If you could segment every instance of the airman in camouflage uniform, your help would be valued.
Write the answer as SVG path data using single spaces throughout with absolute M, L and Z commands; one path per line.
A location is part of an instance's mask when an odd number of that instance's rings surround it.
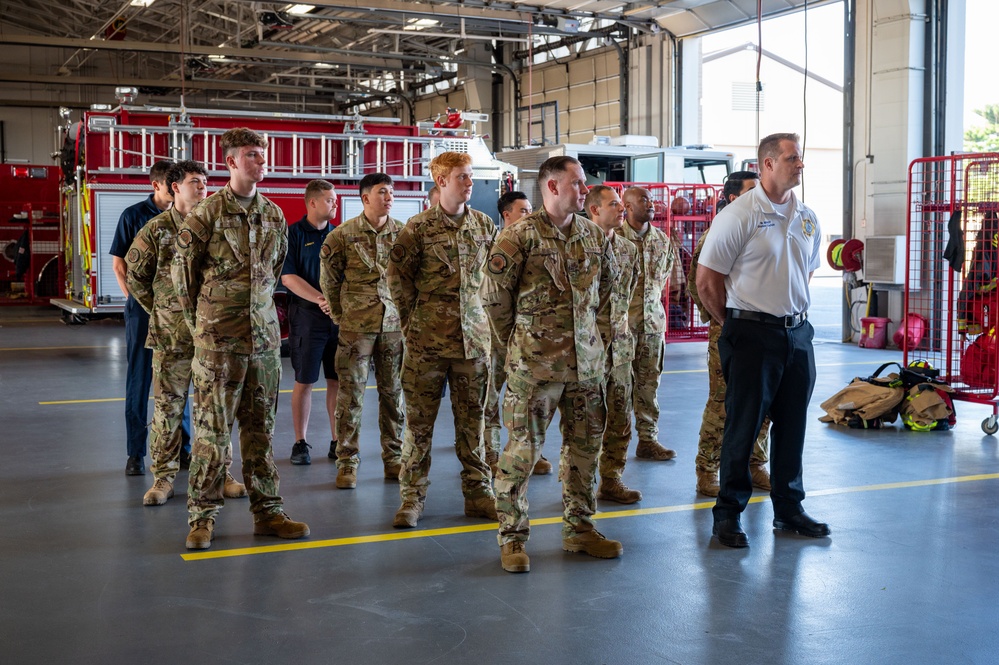
M 709 391 L 702 419 L 695 462 L 697 479 L 696 486 L 698 492 L 707 496 L 717 496 L 719 491 L 719 471 L 721 447 L 726 414 L 725 407 L 725 398 L 727 387 L 722 370 L 718 347 L 722 326 L 715 322 L 701 303 L 697 291 L 695 278 L 699 258 L 707 233 L 704 233 L 696 244 L 689 273 L 687 277 L 687 290 L 698 309 L 701 321 L 709 324 L 709 332 L 707 356 Z M 771 486 L 766 464 L 768 460 L 770 419 L 766 417 L 754 445 L 750 460 L 751 477 L 754 486 L 769 491 Z M 729 175 L 718 207 L 718 211 L 736 198 L 756 186 L 758 174 L 751 172 L 737 172 Z M 746 174 L 739 178 L 740 173 Z
M 499 456 L 502 450 L 501 434 L 502 430 L 500 392 L 506 381 L 505 367 L 507 348 L 506 340 L 501 340 L 493 335 L 489 388 L 484 409 L 485 419 L 485 433 L 486 459 L 494 476 L 498 465 Z M 506 227 L 518 221 L 532 212 L 532 206 L 525 193 L 517 191 L 508 191 L 499 198 L 497 205 L 502 227 Z M 542 453 L 534 468 L 533 475 L 548 475 L 553 471 L 552 466 Z M 491 289 L 495 288 L 490 280 L 484 280 L 483 289 Z M 484 293 L 484 300 L 489 300 L 488 296 Z
M 231 422 L 238 419 L 243 479 L 249 491 L 255 534 L 297 539 L 309 535 L 308 525 L 290 520 L 283 511 L 283 502 L 278 493 L 279 478 L 273 457 L 272 440 L 280 374 L 280 330 L 273 296 L 287 250 L 287 224 L 281 210 L 255 189 L 264 176 L 266 139 L 251 130 L 239 128 L 227 131 L 219 141 L 231 175 L 228 185 L 208 198 L 187 217 L 177 233 L 172 279 L 186 321 L 192 332 L 195 349 L 193 376 L 195 389 L 194 417 L 197 433 L 190 466 L 188 507 L 191 530 L 185 543 L 189 549 L 208 549 L 212 541 L 215 519 L 223 503 L 224 470 L 231 461 Z
M 655 208 L 648 190 L 636 186 L 626 190 L 622 197 L 627 213 L 627 221 L 620 234 L 636 245 L 642 274 L 636 287 L 630 308 L 629 323 L 636 340 L 636 355 L 633 364 L 633 394 L 636 428 L 638 435 L 637 458 L 661 461 L 674 459 L 676 452 L 659 444 L 659 421 L 660 410 L 657 396 L 663 365 L 665 335 L 667 319 L 662 303 L 662 295 L 673 266 L 674 256 L 671 242 L 664 232 L 650 224 Z
M 574 212 L 582 209 L 587 189 L 581 164 L 572 157 L 555 157 L 542 164 L 538 178 L 545 206 L 500 233 L 491 254 L 486 275 L 496 284 L 488 310 L 499 339 L 508 339 L 507 384 L 502 416 L 510 439 L 501 457 L 495 481 L 502 567 L 509 572 L 528 572 L 531 566 L 524 547 L 530 535 L 527 490 L 531 473 L 542 449 L 545 433 L 557 407 L 560 411 L 562 440 L 560 478 L 563 484 L 563 550 L 612 559 L 624 551 L 619 542 L 606 539 L 595 530 L 592 518 L 596 507 L 594 479 L 605 423 L 604 374 L 607 359 L 603 341 L 607 331 L 598 330 L 598 309 L 607 306 L 613 280 L 619 275 L 609 242 L 600 228 Z
M 472 191 L 472 167 L 469 155 L 446 151 L 434 158 L 429 168 L 442 194 L 438 205 L 410 219 L 398 236 L 389 258 L 388 284 L 400 316 L 406 347 L 402 378 L 406 407 L 406 425 L 401 460 L 400 491 L 402 504 L 393 521 L 396 528 L 415 527 L 422 513 L 428 487 L 433 429 L 446 380 L 450 386 L 456 439 L 456 452 L 462 465 L 461 480 L 467 516 L 496 519 L 495 500 L 490 484 L 490 472 L 484 458 L 483 431 L 483 406 L 489 379 L 490 329 L 479 291 L 489 250 L 497 230 L 491 218 L 466 206 Z
M 167 175 L 166 186 L 174 199 L 174 206 L 149 221 L 137 234 L 126 256 L 128 291 L 151 317 L 145 347 L 152 349 L 154 408 L 150 437 L 151 469 L 154 475 L 154 483 L 143 499 L 143 505 L 162 505 L 173 496 L 173 483 L 180 468 L 181 426 L 191 380 L 191 363 L 194 351 L 190 332 L 183 318 L 170 277 L 176 232 L 188 212 L 206 197 L 207 171 L 197 162 L 183 161 L 172 166 Z M 246 496 L 245 487 L 227 473 L 223 493 L 228 499 Z
M 404 420 L 401 374 L 404 347 L 398 311 L 387 286 L 387 271 L 390 253 L 403 223 L 389 216 L 393 199 L 392 179 L 384 174 L 370 174 L 362 178 L 359 187 L 364 210 L 361 215 L 344 222 L 327 236 L 320 251 L 320 286 L 330 307 L 332 320 L 341 327 L 335 366 L 341 382 L 336 409 L 338 443 L 336 450 L 338 472 L 337 487 L 347 489 L 356 486 L 356 469 L 359 464 L 359 434 L 364 393 L 368 378 L 369 362 L 374 358 L 376 383 L 379 399 L 379 425 L 383 464 L 386 478 L 398 479 Z
M 634 290 L 641 275 L 636 246 L 618 233 L 624 224 L 625 210 L 618 193 L 610 187 L 599 185 L 590 189 L 585 201 L 585 208 L 591 219 L 605 234 L 610 244 L 621 276 L 614 281 L 609 298 L 609 305 L 598 312 L 598 327 L 603 335 L 607 354 L 605 390 L 606 394 L 607 421 L 598 465 L 600 481 L 597 498 L 630 505 L 642 499 L 641 492 L 629 488 L 621 481 L 632 436 L 632 363 L 634 359 L 634 340 L 629 327 L 629 309 Z

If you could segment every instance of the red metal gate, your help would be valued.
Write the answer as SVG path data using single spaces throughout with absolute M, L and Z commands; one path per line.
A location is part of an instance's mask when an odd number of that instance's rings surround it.
M 904 364 L 923 359 L 940 371 L 940 377 L 954 389 L 953 398 L 992 406 L 992 415 L 982 422 L 983 431 L 991 435 L 999 431 L 999 409 L 996 398 L 999 393 L 999 358 L 996 341 L 999 308 L 999 153 L 983 153 L 916 159 L 909 166 L 904 306 L 905 318 L 899 329 Z

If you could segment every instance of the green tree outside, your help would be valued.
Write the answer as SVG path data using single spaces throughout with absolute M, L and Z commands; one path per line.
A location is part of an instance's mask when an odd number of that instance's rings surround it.
M 988 104 L 982 109 L 977 109 L 973 112 L 986 120 L 987 125 L 971 127 L 966 129 L 964 139 L 964 147 L 967 152 L 999 152 L 999 104 Z

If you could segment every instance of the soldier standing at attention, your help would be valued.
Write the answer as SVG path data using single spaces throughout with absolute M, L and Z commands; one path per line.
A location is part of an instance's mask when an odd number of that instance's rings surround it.
M 486 458 L 494 477 L 498 464 L 499 456 L 502 449 L 501 440 L 501 419 L 499 393 L 506 379 L 505 366 L 507 341 L 498 339 L 494 336 L 492 342 L 492 352 L 489 389 L 485 406 L 485 434 Z M 532 212 L 532 205 L 523 192 L 512 191 L 500 196 L 497 205 L 503 228 L 511 225 Z M 546 475 L 552 473 L 552 465 L 542 454 L 533 470 L 533 475 Z M 493 283 L 489 280 L 484 280 L 484 289 L 494 289 Z
M 739 522 L 753 491 L 749 463 L 752 449 L 766 415 L 773 419 L 771 500 L 774 530 L 786 530 L 817 539 L 831 535 L 829 526 L 810 517 L 801 506 L 804 499 L 802 459 L 808 407 L 816 375 L 812 341 L 814 332 L 806 317 L 810 303 L 809 280 L 820 264 L 821 231 L 815 213 L 799 201 L 792 190 L 800 184 L 803 165 L 798 135 L 783 132 L 765 137 L 758 146 L 760 185 L 736 200 L 716 217 L 698 260 L 697 281 L 701 301 L 722 328 L 718 346 L 726 383 L 726 417 L 721 452 L 718 499 L 713 509 L 713 534 L 727 547 L 748 547 L 749 541 Z
M 256 190 L 265 173 L 267 141 L 247 128 L 235 128 L 224 133 L 219 142 L 231 178 L 227 185 L 209 197 L 187 217 L 178 232 L 172 278 L 186 322 L 192 331 L 195 349 L 192 371 L 195 391 L 194 416 L 197 438 L 193 448 L 189 477 L 188 504 L 190 532 L 186 542 L 187 549 L 208 549 L 213 537 L 215 520 L 223 503 L 224 470 L 231 462 L 231 424 L 238 419 L 243 479 L 249 491 L 251 512 L 254 516 L 254 534 L 296 539 L 309 535 L 308 525 L 288 519 L 278 492 L 279 478 L 273 459 L 272 440 L 281 369 L 279 325 L 273 295 L 287 251 L 287 223 L 280 209 Z
M 154 483 L 143 497 L 143 505 L 162 505 L 174 495 L 173 484 L 180 467 L 181 424 L 186 408 L 191 377 L 191 364 L 194 351 L 191 335 L 179 306 L 170 275 L 175 249 L 176 233 L 186 215 L 207 196 L 207 172 L 202 164 L 192 161 L 182 161 L 172 166 L 166 177 L 166 186 L 175 202 L 171 208 L 150 220 L 137 234 L 127 255 L 127 283 L 130 293 L 149 315 L 149 331 L 146 344 L 152 351 L 154 410 L 149 445 Z M 224 483 L 223 494 L 225 498 L 238 498 L 246 496 L 245 486 L 235 480 L 227 470 Z
M 490 484 L 490 472 L 484 456 L 483 431 L 483 407 L 489 380 L 490 330 L 480 293 L 486 259 L 497 230 L 491 218 L 466 206 L 473 188 L 471 157 L 466 154 L 443 152 L 430 162 L 430 171 L 440 191 L 439 205 L 411 218 L 401 230 L 389 256 L 388 284 L 400 315 L 406 348 L 402 377 L 406 406 L 406 427 L 401 459 L 400 491 L 402 503 L 393 521 L 396 528 L 415 528 L 424 508 L 431 464 L 432 435 L 445 381 L 449 384 L 454 418 L 456 452 L 462 465 L 461 477 L 465 516 L 496 519 L 495 500 Z
M 629 327 L 629 310 L 634 291 L 641 275 L 636 246 L 616 232 L 624 225 L 625 210 L 618 193 L 610 187 L 598 185 L 589 189 L 584 206 L 591 219 L 605 234 L 611 246 L 620 275 L 614 282 L 608 305 L 598 312 L 598 329 L 605 335 L 604 342 L 607 352 L 605 393 L 606 397 L 607 420 L 598 464 L 600 480 L 597 498 L 629 505 L 642 499 L 641 492 L 629 488 L 621 481 L 632 436 L 632 363 L 634 359 L 634 340 Z
M 630 328 L 635 337 L 636 355 L 633 364 L 635 426 L 638 434 L 637 457 L 645 460 L 667 461 L 676 457 L 675 451 L 665 447 L 659 442 L 659 421 L 660 409 L 657 396 L 663 366 L 664 346 L 667 318 L 661 300 L 674 260 L 672 244 L 665 233 L 651 224 L 654 211 L 654 203 L 648 191 L 639 187 L 630 187 L 622 196 L 627 215 L 627 222 L 620 234 L 637 246 L 641 270 L 641 276 L 635 290 L 630 309 Z
M 356 487 L 356 471 L 359 464 L 359 434 L 364 393 L 369 373 L 369 363 L 373 357 L 379 402 L 379 425 L 385 477 L 397 480 L 401 469 L 400 459 L 404 418 L 401 378 L 404 345 L 398 311 L 389 292 L 386 275 L 390 253 L 403 223 L 389 216 L 393 201 L 393 181 L 387 174 L 366 174 L 359 183 L 363 211 L 361 215 L 344 222 L 327 236 L 320 253 L 320 283 L 334 322 L 340 326 L 336 365 L 341 384 L 337 405 L 337 489 L 352 489 Z
M 725 421 L 725 401 L 726 387 L 718 351 L 718 342 L 721 332 L 721 325 L 712 318 L 701 302 L 696 287 L 696 272 L 700 254 L 707 235 L 706 231 L 696 243 L 687 282 L 688 292 L 698 309 L 702 322 L 709 323 L 708 360 L 709 395 L 703 414 L 698 443 L 698 451 L 695 462 L 697 491 L 706 496 L 717 497 L 719 489 L 718 473 L 722 438 Z M 769 417 L 765 419 L 756 440 L 750 460 L 750 467 L 753 486 L 767 491 L 771 489 L 770 478 L 766 467 L 769 445 Z M 718 211 L 756 186 L 760 175 L 751 171 L 740 171 L 729 175 L 718 203 Z
M 320 248 L 331 230 L 330 221 L 335 217 L 337 209 L 336 193 L 332 184 L 324 180 L 313 180 L 306 186 L 305 195 L 307 214 L 288 230 L 288 253 L 283 266 L 281 282 L 290 292 L 288 315 L 290 326 L 289 342 L 291 361 L 296 376 L 290 405 L 296 441 L 293 445 L 290 460 L 295 465 L 311 465 L 307 433 L 311 410 L 313 385 L 318 381 L 321 364 L 327 386 L 325 404 L 330 426 L 331 438 L 328 457 L 335 460 L 337 439 L 335 411 L 339 384 L 335 363 L 339 327 L 330 319 L 330 306 L 320 290 Z
M 121 214 L 110 249 L 113 272 L 126 301 L 124 309 L 127 363 L 125 408 L 126 442 L 127 452 L 126 475 L 145 475 L 144 461 L 147 445 L 148 396 L 152 380 L 152 351 L 145 346 L 149 327 L 149 315 L 130 293 L 126 277 L 127 269 L 126 256 L 137 233 L 148 221 L 170 207 L 173 201 L 166 184 L 166 177 L 173 163 L 162 159 L 151 166 L 150 175 L 153 192 L 144 200 L 125 209 Z M 185 407 L 183 422 L 183 440 L 182 465 L 189 461 L 190 444 L 190 413 Z
M 564 550 L 612 559 L 624 552 L 621 543 L 607 539 L 595 529 L 592 519 L 596 506 L 594 479 L 606 419 L 604 380 L 606 361 L 604 341 L 607 331 L 598 330 L 598 309 L 607 306 L 613 281 L 619 277 L 611 246 L 602 229 L 575 213 L 583 208 L 587 190 L 585 175 L 578 159 L 564 156 L 547 159 L 540 167 L 537 181 L 543 197 L 543 208 L 500 232 L 490 257 L 486 274 L 494 284 L 488 310 L 498 337 L 509 340 L 503 417 L 510 439 L 501 457 L 495 482 L 502 568 L 509 572 L 529 572 L 530 563 L 525 546 L 530 534 L 527 493 L 531 473 L 543 447 L 545 433 L 557 406 L 561 417 L 562 448 L 559 468 L 564 508 L 562 534 Z

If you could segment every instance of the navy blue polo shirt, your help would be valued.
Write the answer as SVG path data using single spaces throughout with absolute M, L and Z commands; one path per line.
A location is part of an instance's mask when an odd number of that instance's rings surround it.
M 150 194 L 147 199 L 128 207 L 122 212 L 108 254 L 124 259 L 136 235 L 149 220 L 163 212 L 156 205 L 154 201 L 154 195 Z
M 326 227 L 321 230 L 315 229 L 309 222 L 306 215 L 301 220 L 290 226 L 288 234 L 288 250 L 281 275 L 295 275 L 300 277 L 317 290 L 320 290 L 320 251 L 326 237 L 333 228 L 332 223 L 327 223 Z M 292 302 L 305 301 L 288 289 Z

